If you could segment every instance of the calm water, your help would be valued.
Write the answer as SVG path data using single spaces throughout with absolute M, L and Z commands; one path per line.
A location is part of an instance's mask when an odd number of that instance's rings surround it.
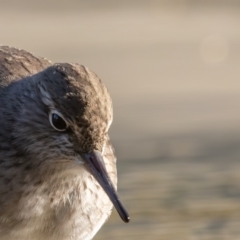
M 119 163 L 120 179 L 120 193 L 131 214 L 131 223 L 127 225 L 121 222 L 118 216 L 115 212 L 107 224 L 96 237 L 96 239 L 176 239 L 239 239 L 240 233 L 239 225 L 240 223 L 240 188 L 239 184 L 240 178 L 239 148 L 240 138 L 232 140 L 225 144 L 225 141 L 219 141 L 219 138 L 210 140 L 208 139 L 213 137 L 207 134 L 201 139 L 195 138 L 198 143 L 199 151 L 194 151 L 191 148 L 182 155 L 174 156 L 170 153 L 155 159 L 131 160 L 127 160 L 123 163 Z M 181 148 L 181 141 L 187 143 L 186 139 L 179 139 L 179 147 Z M 191 145 L 194 139 L 190 138 L 189 145 Z M 177 148 L 177 143 L 174 143 L 172 147 Z

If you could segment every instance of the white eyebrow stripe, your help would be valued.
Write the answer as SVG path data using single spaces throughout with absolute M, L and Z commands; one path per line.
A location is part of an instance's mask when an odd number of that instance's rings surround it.
M 41 95 L 41 100 L 42 98 L 43 103 L 51 108 L 54 108 L 54 105 L 50 95 L 41 85 L 39 87 Z

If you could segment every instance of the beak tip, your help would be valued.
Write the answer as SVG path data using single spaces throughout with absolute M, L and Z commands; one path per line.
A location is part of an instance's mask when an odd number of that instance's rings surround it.
M 124 221 L 125 223 L 129 223 L 130 221 L 130 217 L 128 216 Z
M 117 210 L 119 214 L 119 215 L 124 222 L 126 223 L 130 222 L 130 217 L 126 210 L 125 209 L 122 205 L 120 201 L 121 208 L 119 209 L 118 207 Z

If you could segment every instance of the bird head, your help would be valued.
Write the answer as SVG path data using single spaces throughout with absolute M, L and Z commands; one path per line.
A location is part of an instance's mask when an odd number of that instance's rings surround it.
M 25 83 L 18 101 L 18 105 L 21 110 L 18 114 L 18 120 L 14 122 L 14 142 L 19 154 L 27 158 L 35 159 L 35 167 L 43 161 L 63 161 L 83 166 L 98 182 L 110 199 L 124 222 L 129 222 L 129 217 L 118 196 L 113 183 L 106 169 L 103 157 L 104 149 L 108 141 L 108 131 L 113 119 L 112 102 L 110 96 L 106 88 L 99 78 L 92 72 L 85 67 L 77 64 L 56 64 L 33 76 L 23 80 Z

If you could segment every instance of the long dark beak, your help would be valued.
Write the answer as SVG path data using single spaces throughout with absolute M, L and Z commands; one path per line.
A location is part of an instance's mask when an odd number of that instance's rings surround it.
M 95 178 L 104 190 L 112 202 L 120 216 L 124 222 L 129 222 L 130 218 L 127 212 L 122 204 L 120 200 L 113 184 L 106 170 L 105 164 L 103 160 L 102 154 L 98 151 L 94 151 L 86 154 L 81 154 L 84 159 L 86 163 L 87 167 L 90 172 Z

